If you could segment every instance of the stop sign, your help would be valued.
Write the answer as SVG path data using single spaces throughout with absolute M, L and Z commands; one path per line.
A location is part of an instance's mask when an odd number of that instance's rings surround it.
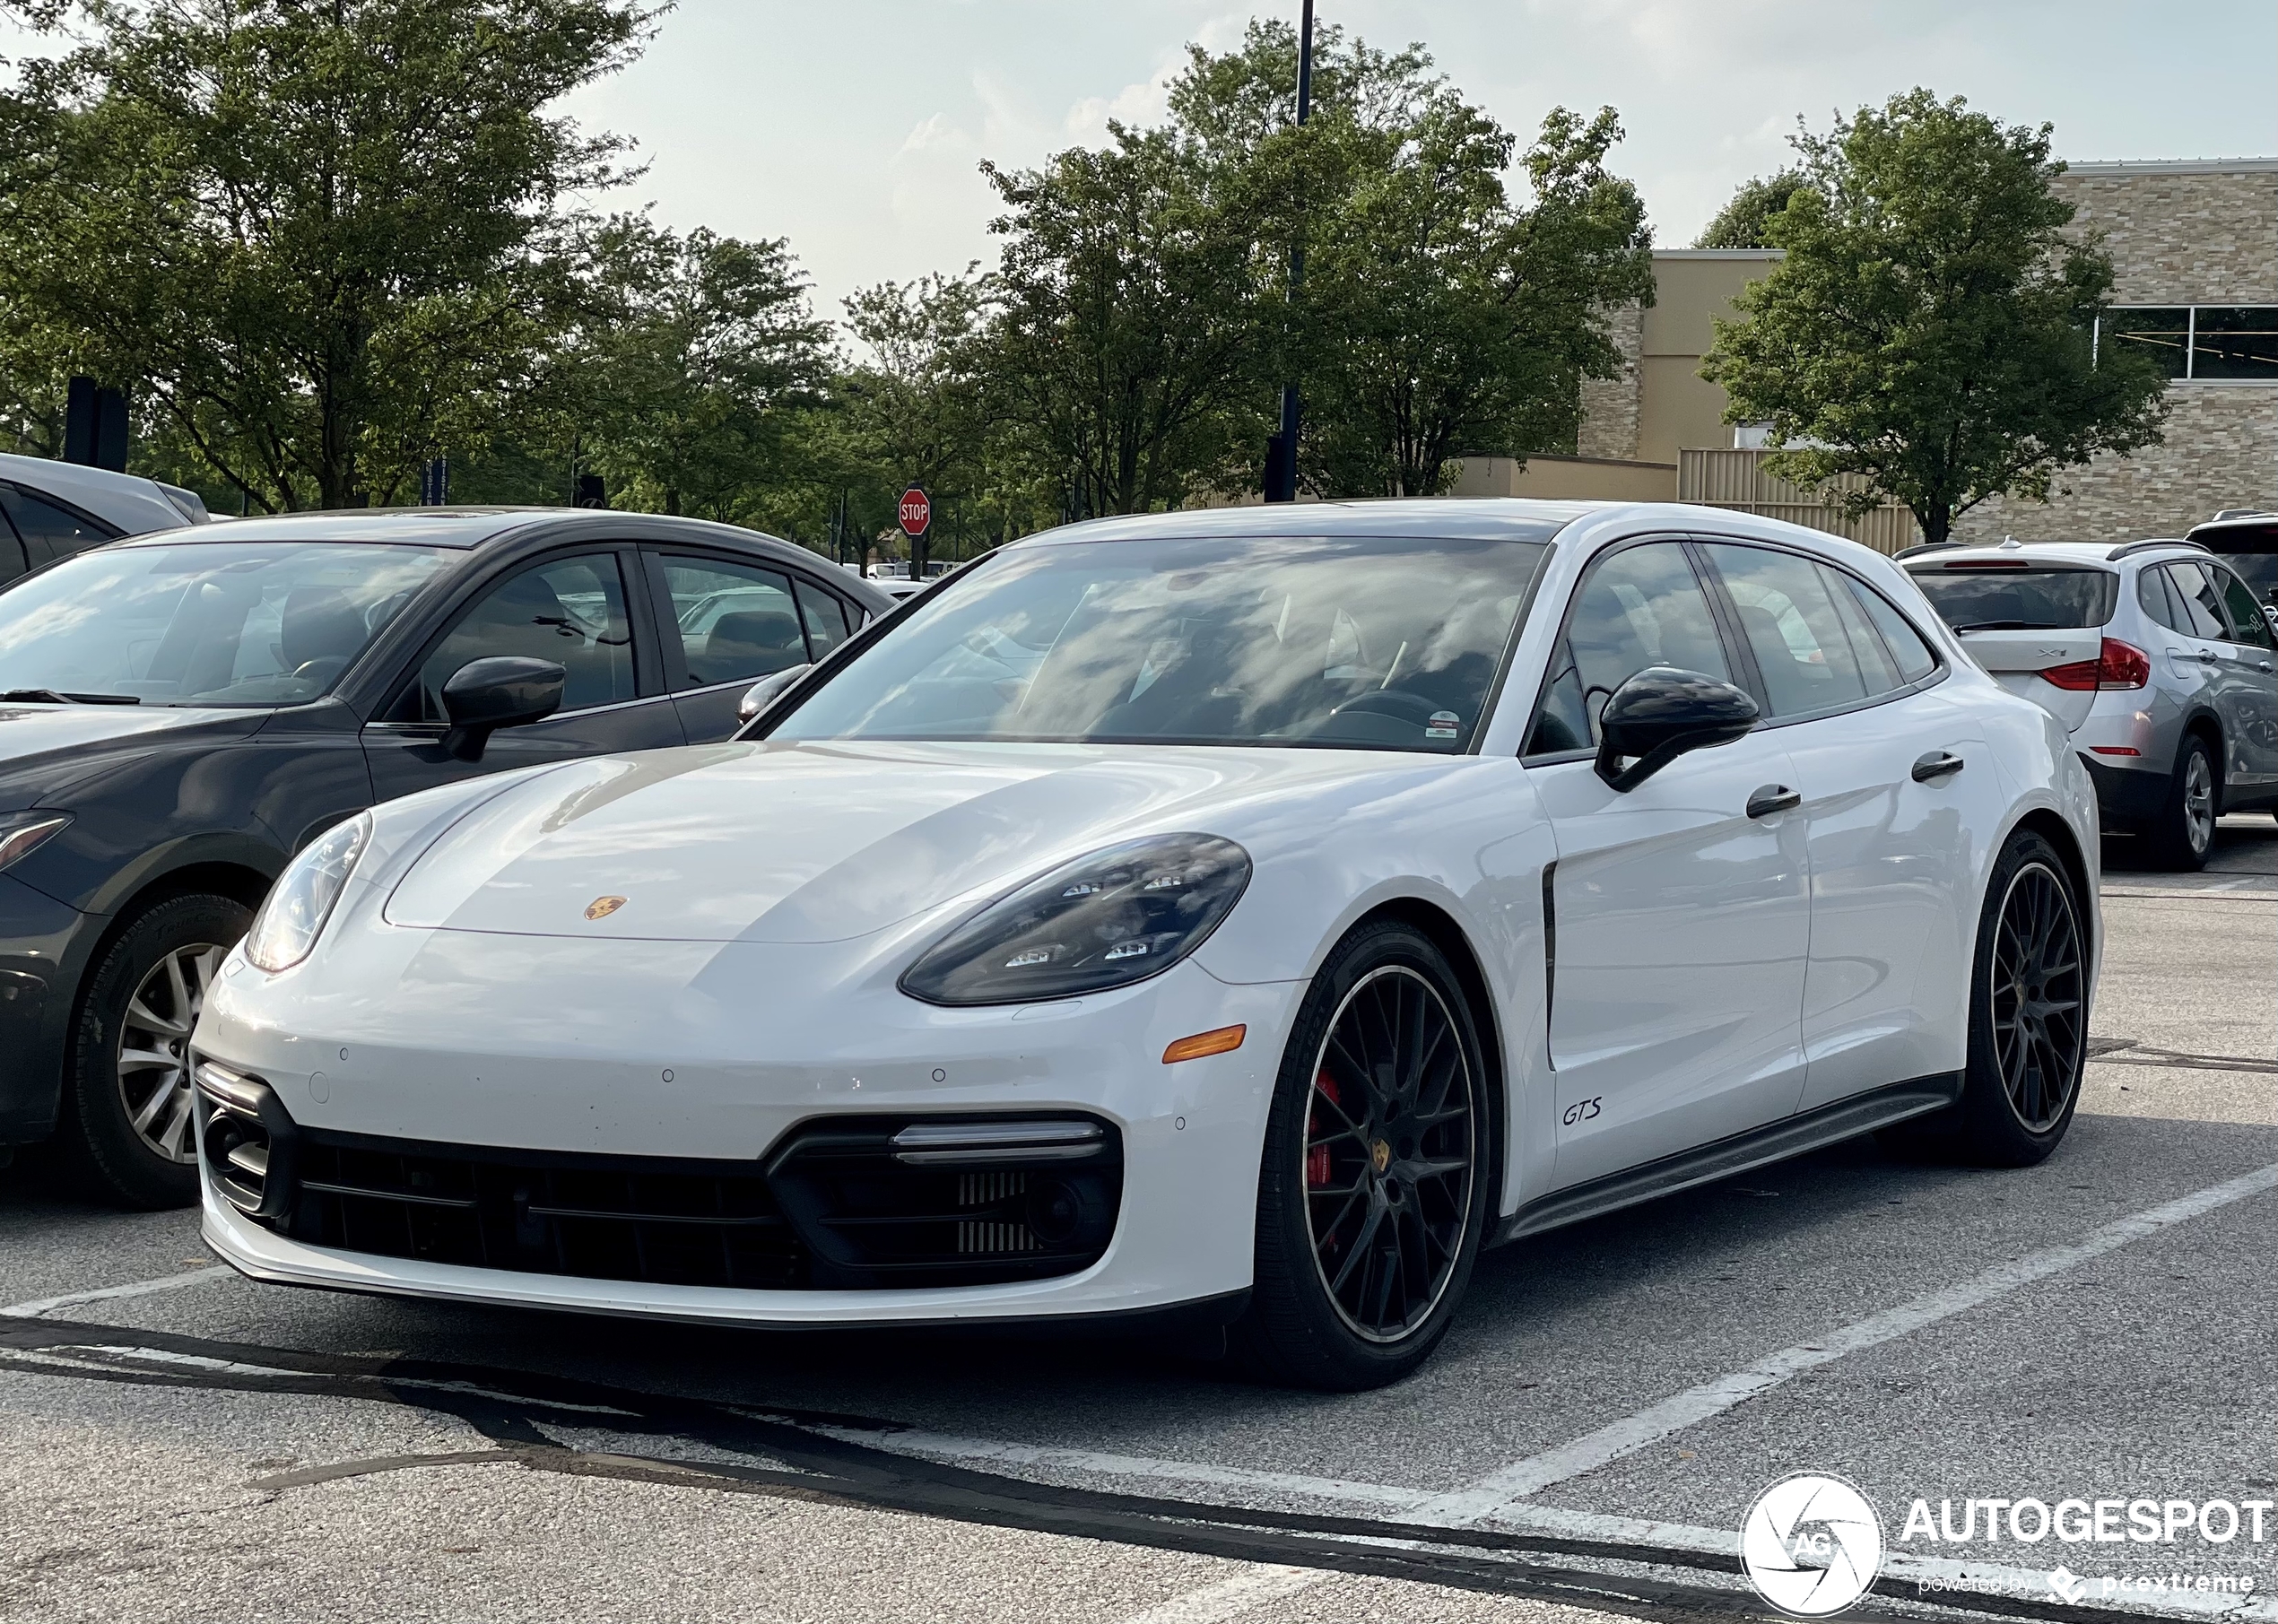
M 922 488 L 912 486 L 905 491 L 900 499 L 899 513 L 900 529 L 912 540 L 924 536 L 930 525 L 931 513 L 930 498 Z

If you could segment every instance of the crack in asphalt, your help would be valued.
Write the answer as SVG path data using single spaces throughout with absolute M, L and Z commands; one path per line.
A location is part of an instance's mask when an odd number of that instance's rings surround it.
M 2108 1064 L 2278 1074 L 2278 1061 L 2246 1056 L 2195 1054 L 2141 1044 L 2137 1040 L 2114 1038 L 2091 1038 L 2085 1060 L 2090 1064 Z
M 893 1424 L 857 1417 L 771 1410 L 762 1415 L 728 1404 L 544 1375 L 436 1361 L 321 1354 L 105 1325 L 45 1320 L 0 1324 L 0 1368 L 34 1374 L 174 1388 L 359 1399 L 449 1415 L 486 1437 L 492 1447 L 337 1462 L 254 1479 L 246 1487 L 267 1493 L 396 1471 L 481 1464 L 903 1512 L 980 1524 L 1541 1599 L 1657 1620 L 1763 1616 L 1764 1608 L 1746 1589 L 1666 1576 L 1671 1569 L 1737 1578 L 1737 1542 L 1729 1556 L 1644 1543 L 1275 1510 L 1070 1487 L 984 1472 L 848 1441 L 846 1430 L 891 1430 Z M 1917 1617 L 1987 1615 L 2074 1624 L 2158 1615 L 2141 1609 L 2072 1606 L 2001 1592 L 1949 1591 L 1935 1604 L 1871 1594 L 1854 1612 Z M 593 1429 L 597 1419 L 612 1433 L 703 1446 L 743 1458 L 721 1461 L 571 1448 L 549 1437 L 543 1425 Z M 1575 1568 L 1541 1560 L 1547 1556 L 1604 1565 Z

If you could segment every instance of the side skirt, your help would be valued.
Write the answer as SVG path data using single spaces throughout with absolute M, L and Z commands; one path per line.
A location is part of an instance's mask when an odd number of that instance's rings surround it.
M 1963 1073 L 1956 1072 L 1911 1080 L 1857 1095 L 1691 1150 L 1542 1196 L 1523 1205 L 1503 1220 L 1491 1244 L 1498 1245 L 1571 1224 L 1815 1151 L 1952 1106 L 1962 1097 Z

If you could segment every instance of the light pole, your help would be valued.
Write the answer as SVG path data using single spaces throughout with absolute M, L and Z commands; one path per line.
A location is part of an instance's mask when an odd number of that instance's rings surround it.
M 1300 404 L 1297 383 L 1291 379 L 1282 385 L 1280 430 L 1270 438 L 1265 476 L 1264 498 L 1266 502 L 1295 502 L 1297 481 L 1297 453 L 1300 420 Z M 1314 22 L 1313 0 L 1302 0 L 1296 121 L 1300 128 L 1309 118 Z M 1301 236 L 1292 241 L 1290 252 L 1290 301 L 1294 308 L 1303 281 L 1304 254 Z

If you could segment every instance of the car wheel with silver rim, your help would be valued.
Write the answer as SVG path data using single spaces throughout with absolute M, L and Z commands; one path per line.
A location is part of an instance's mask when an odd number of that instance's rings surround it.
M 2185 737 L 2165 802 L 2152 833 L 2152 856 L 2161 867 L 2192 872 L 2204 867 L 2211 853 L 2221 799 L 2213 751 L 2205 739 L 2195 734 Z
M 1239 1351 L 1270 1378 L 1339 1391 L 1372 1387 L 1400 1378 L 1422 1362 L 1446 1331 L 1482 1243 L 1486 1211 L 1488 1090 L 1469 1003 L 1445 957 L 1426 935 L 1400 922 L 1361 927 L 1337 947 L 1313 983 L 1286 1052 L 1264 1149 L 1252 1303 L 1235 1333 Z
M 196 1194 L 196 1135 L 189 1076 L 189 1041 L 208 990 L 230 946 L 242 935 L 252 916 L 240 902 L 216 895 L 192 895 L 166 899 L 135 916 L 113 942 L 91 980 L 82 1016 L 65 1126 L 93 1176 L 113 1198 L 129 1206 L 161 1208 L 189 1204 Z

